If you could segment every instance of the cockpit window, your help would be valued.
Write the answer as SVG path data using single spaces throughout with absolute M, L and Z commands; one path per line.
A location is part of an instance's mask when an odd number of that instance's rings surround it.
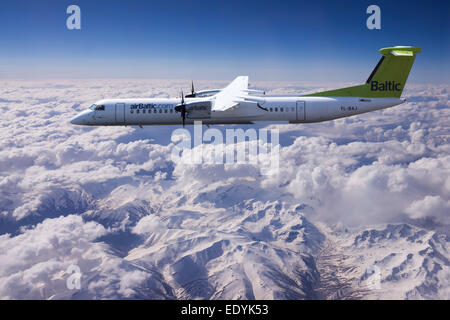
M 105 110 L 105 106 L 103 105 L 97 105 L 94 109 L 94 110 L 99 111 L 100 110 L 104 111 Z
M 94 110 L 96 106 L 96 104 L 93 104 L 93 105 L 89 107 L 89 109 Z

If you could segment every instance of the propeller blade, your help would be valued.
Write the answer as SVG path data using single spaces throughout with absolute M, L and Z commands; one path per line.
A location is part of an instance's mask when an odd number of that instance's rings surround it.
M 180 112 L 181 114 L 182 121 L 183 125 L 184 128 L 185 124 L 186 112 L 186 107 L 184 99 L 184 94 L 182 90 L 181 95 L 181 103 L 175 107 L 175 112 Z

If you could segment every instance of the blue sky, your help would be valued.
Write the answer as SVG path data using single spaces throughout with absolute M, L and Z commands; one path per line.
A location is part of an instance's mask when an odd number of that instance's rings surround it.
M 329 82 L 340 81 L 364 81 L 379 59 L 378 48 L 396 45 L 420 45 L 423 51 L 418 57 L 411 73 L 410 81 L 417 83 L 449 83 L 450 64 L 449 60 L 450 6 L 449 1 L 320 1 L 182 1 L 54 0 L 30 1 L 2 1 L 0 15 L 0 78 L 144 78 L 231 79 L 237 75 L 248 75 L 255 80 L 280 80 Z M 381 30 L 367 30 L 366 25 L 366 9 L 372 3 L 381 7 Z M 67 7 L 76 3 L 81 9 L 81 30 L 66 29 Z

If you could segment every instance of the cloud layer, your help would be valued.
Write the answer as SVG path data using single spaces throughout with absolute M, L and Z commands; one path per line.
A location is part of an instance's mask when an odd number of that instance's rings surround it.
M 328 236 L 328 229 L 349 228 L 355 237 L 363 230 L 387 223 L 412 224 L 436 235 L 449 233 L 450 217 L 450 115 L 448 86 L 410 85 L 404 94 L 408 102 L 398 107 L 319 124 L 270 126 L 280 130 L 280 167 L 277 175 L 260 176 L 259 166 L 250 164 L 219 165 L 215 164 L 189 165 L 171 162 L 170 157 L 174 144 L 170 142 L 171 133 L 178 126 L 137 128 L 132 127 L 88 128 L 73 126 L 68 123 L 71 117 L 97 100 L 106 97 L 160 97 L 177 96 L 187 81 L 114 81 L 94 80 L 84 81 L 51 80 L 38 82 L 22 81 L 0 81 L 0 234 L 0 298 L 319 298 L 322 291 L 311 289 L 321 279 L 312 262 L 318 257 Z M 272 93 L 310 92 L 322 88 L 312 85 L 289 83 L 254 83 L 253 87 Z M 78 264 L 83 275 L 81 291 L 66 289 L 67 267 Z M 449 280 L 442 271 L 435 276 L 442 277 L 436 297 L 448 293 Z M 197 88 L 221 88 L 226 82 L 198 82 Z M 397 294 L 404 298 L 420 282 Z M 448 240 L 439 238 L 438 244 L 448 249 Z M 434 261 L 447 271 L 446 261 Z

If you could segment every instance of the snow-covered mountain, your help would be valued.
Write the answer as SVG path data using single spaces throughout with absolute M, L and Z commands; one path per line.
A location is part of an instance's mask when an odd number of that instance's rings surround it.
M 339 230 L 328 234 L 328 242 L 317 257 L 319 272 L 326 275 L 323 285 L 327 298 L 356 298 L 379 299 L 427 299 L 448 298 L 449 282 L 450 277 L 449 242 L 448 236 L 440 232 L 432 231 L 406 224 L 388 224 L 377 228 L 351 232 Z M 334 273 L 335 277 L 329 277 L 330 273 Z
M 23 270 L 21 286 L 39 281 L 38 290 L 29 287 L 28 298 L 63 299 L 118 298 L 149 299 L 424 299 L 448 298 L 450 270 L 449 240 L 445 234 L 404 223 L 381 225 L 376 228 L 352 229 L 310 222 L 307 217 L 312 210 L 303 204 L 289 205 L 280 201 L 264 202 L 253 199 L 244 201 L 230 207 L 219 209 L 188 205 L 170 211 L 170 202 L 157 209 L 145 202 L 133 200 L 114 209 L 92 207 L 82 215 L 75 215 L 45 220 L 30 231 L 14 237 L 2 236 L 0 255 L 4 259 L 18 259 L 14 265 L 0 271 L 5 275 L 10 275 L 7 282 L 17 279 L 17 274 L 11 273 L 18 268 Z M 81 290 L 68 290 L 65 283 L 70 274 L 65 271 L 73 263 L 82 269 Z M 37 238 L 38 242 L 24 248 L 17 243 L 27 243 Z M 19 298 L 3 290 L 4 297 Z M 32 252 L 40 262 L 28 257 Z M 58 233 L 50 232 L 53 228 L 59 228 Z M 15 246 L 26 253 L 14 251 Z

